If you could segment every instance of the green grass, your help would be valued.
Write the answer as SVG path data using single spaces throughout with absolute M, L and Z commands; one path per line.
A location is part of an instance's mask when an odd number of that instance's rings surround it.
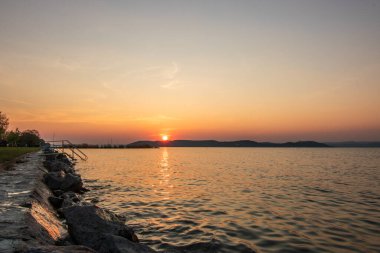
M 22 155 L 28 153 L 37 151 L 41 148 L 35 147 L 0 147 L 0 163 L 3 163 L 9 161 Z

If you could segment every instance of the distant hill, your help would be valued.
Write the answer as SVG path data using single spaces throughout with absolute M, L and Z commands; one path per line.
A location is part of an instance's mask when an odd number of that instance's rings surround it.
M 257 142 L 249 140 L 229 141 L 204 140 L 203 140 L 175 140 L 171 141 L 139 141 L 131 143 L 126 146 L 128 148 L 147 148 L 170 147 L 331 147 L 326 144 L 313 141 L 305 141 L 291 142 L 281 143 L 261 142 Z

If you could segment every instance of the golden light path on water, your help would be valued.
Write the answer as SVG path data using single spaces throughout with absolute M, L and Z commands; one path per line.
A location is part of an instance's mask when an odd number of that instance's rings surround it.
M 164 149 L 162 153 L 162 158 L 160 164 L 160 171 L 161 175 L 159 183 L 161 189 L 163 188 L 162 194 L 163 194 L 166 196 L 162 199 L 169 200 L 173 190 L 173 185 L 170 184 L 170 177 L 169 156 L 167 149 Z M 155 193 L 156 192 L 159 190 L 155 189 Z M 152 185 L 153 187 L 155 186 L 153 185 Z
M 380 230 L 380 149 L 372 148 L 354 149 L 322 148 L 312 149 L 304 148 L 162 148 L 152 149 L 85 150 L 89 157 L 89 161 L 77 163 L 78 170 L 91 190 L 85 195 L 88 200 L 98 198 L 99 204 L 127 217 L 129 225 L 133 226 L 142 241 L 162 252 L 230 252 L 234 253 L 249 252 L 296 252 L 377 252 L 380 247 L 378 237 Z

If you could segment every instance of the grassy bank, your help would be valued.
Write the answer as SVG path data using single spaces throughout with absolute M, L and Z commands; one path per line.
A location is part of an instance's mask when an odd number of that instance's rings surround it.
M 38 151 L 41 148 L 35 147 L 0 147 L 0 163 L 8 162 L 17 157 L 27 153 Z

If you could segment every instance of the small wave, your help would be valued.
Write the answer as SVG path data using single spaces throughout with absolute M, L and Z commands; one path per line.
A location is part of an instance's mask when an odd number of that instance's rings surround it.
M 82 165 L 89 169 L 79 170 L 90 190 L 86 195 L 86 199 L 99 198 L 99 204 L 126 215 L 128 224 L 132 226 L 140 236 L 141 240 L 161 252 L 186 253 L 201 253 L 302 252 L 375 252 L 379 248 L 378 237 L 380 226 L 379 208 L 380 200 L 378 179 L 380 175 L 377 169 L 380 159 L 379 150 L 373 151 L 372 157 L 365 149 L 355 151 L 355 160 L 349 150 L 334 149 L 327 152 L 323 150 L 257 149 L 232 150 L 228 149 L 165 149 L 166 156 L 151 156 L 152 152 L 140 151 L 121 151 L 117 157 L 113 157 L 111 151 L 102 157 L 102 150 L 88 151 L 94 153 L 92 157 L 99 157 L 98 161 L 91 159 Z M 166 162 L 165 171 L 160 166 L 163 157 Z M 118 168 L 117 174 L 112 168 Z

